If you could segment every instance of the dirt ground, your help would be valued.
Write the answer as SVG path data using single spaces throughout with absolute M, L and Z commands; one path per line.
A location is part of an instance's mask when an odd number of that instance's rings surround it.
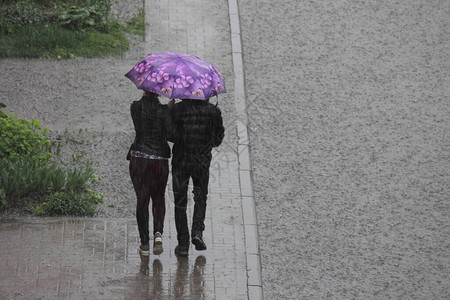
M 450 284 L 448 277 L 450 270 L 450 206 L 450 139 L 449 76 L 450 6 L 448 1 L 299 1 L 293 0 L 276 2 L 267 0 L 239 0 L 240 7 L 246 84 L 252 144 L 252 157 L 262 259 L 263 290 L 267 299 L 450 299 Z

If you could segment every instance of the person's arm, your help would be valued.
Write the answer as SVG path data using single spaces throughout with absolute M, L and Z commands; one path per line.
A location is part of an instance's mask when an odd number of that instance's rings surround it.
M 176 128 L 174 120 L 175 120 L 174 114 L 175 114 L 174 110 L 173 105 L 174 100 L 171 100 L 171 102 L 169 102 L 167 113 L 166 122 L 167 136 L 167 140 L 173 143 L 175 142 L 176 136 Z
M 213 147 L 218 147 L 222 143 L 224 136 L 224 132 L 225 130 L 223 124 L 223 120 L 222 118 L 220 109 L 217 107 L 216 108 L 216 112 L 214 128 Z
M 137 130 L 137 121 L 138 121 L 136 117 L 136 101 L 134 101 L 130 106 L 130 112 L 135 130 Z

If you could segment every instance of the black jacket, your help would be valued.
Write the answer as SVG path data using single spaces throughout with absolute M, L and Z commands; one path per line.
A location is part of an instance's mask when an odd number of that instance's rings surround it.
M 152 155 L 168 158 L 170 157 L 170 149 L 167 140 L 167 131 L 170 124 L 168 109 L 167 105 L 162 105 L 157 98 L 153 98 L 144 96 L 138 101 L 134 101 L 131 105 L 131 113 L 136 133 L 136 137 L 131 149 L 143 152 Z
M 191 168 L 200 165 L 204 167 L 209 167 L 212 156 L 211 152 L 213 147 L 217 147 L 221 144 L 224 137 L 224 127 L 220 109 L 216 106 L 205 101 L 199 100 L 182 100 L 182 102 L 175 104 L 171 110 L 171 113 L 173 125 L 169 134 L 169 140 L 173 142 L 173 153 L 172 166 Z

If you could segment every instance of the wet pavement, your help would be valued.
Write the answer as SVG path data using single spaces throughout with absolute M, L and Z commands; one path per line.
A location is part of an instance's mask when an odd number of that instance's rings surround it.
M 113 220 L 109 219 L 69 218 L 45 219 L 30 218 L 20 221 L 4 219 L 0 225 L 1 254 L 0 275 L 0 299 L 247 299 L 245 260 L 242 245 L 229 240 L 226 233 L 219 234 L 211 241 L 212 233 L 206 239 L 210 249 L 200 253 L 192 249 L 188 258 L 178 258 L 172 253 L 176 243 L 176 234 L 172 225 L 164 240 L 165 251 L 159 256 L 142 257 L 137 253 L 138 235 L 134 219 Z
M 163 237 L 164 252 L 160 255 L 143 258 L 136 252 L 139 242 L 136 222 L 133 216 L 122 218 L 1 218 L 0 223 L 0 299 L 241 299 L 262 299 L 262 289 L 257 226 L 253 197 L 248 149 L 245 141 L 246 129 L 245 119 L 236 114 L 233 102 L 238 98 L 235 94 L 235 88 L 242 89 L 242 82 L 233 80 L 236 69 L 236 55 L 239 51 L 232 42 L 230 19 L 238 20 L 236 0 L 229 8 L 227 2 L 220 4 L 207 1 L 171 1 L 151 0 L 145 2 L 148 29 L 145 44 L 146 52 L 176 51 L 195 54 L 204 59 L 213 62 L 227 79 L 227 94 L 219 100 L 229 104 L 222 106 L 227 137 L 222 146 L 213 152 L 213 160 L 211 165 L 210 188 L 204 237 L 209 250 L 199 252 L 191 248 L 188 258 L 177 258 L 173 251 L 177 243 L 173 211 L 173 202 L 170 178 L 166 194 L 166 210 L 165 231 Z M 192 217 L 193 201 L 189 198 L 188 218 Z M 234 37 L 239 35 L 236 23 L 231 21 Z
M 188 258 L 177 258 L 174 254 L 174 249 L 177 244 L 175 224 L 173 214 L 173 200 L 170 184 L 166 192 L 166 210 L 165 231 L 163 237 L 164 252 L 160 255 L 151 255 L 146 258 L 139 255 L 137 251 L 139 240 L 135 218 L 2 218 L 0 226 L 0 299 L 261 299 L 261 293 L 254 286 L 261 276 L 254 273 L 259 267 L 255 262 L 247 261 L 247 253 L 257 250 L 257 239 L 251 232 L 245 233 L 241 192 L 238 174 L 237 154 L 229 151 L 216 153 L 215 167 L 211 168 L 211 184 L 205 226 L 204 238 L 208 247 L 207 251 L 197 251 L 191 246 Z M 192 217 L 193 201 L 189 194 L 188 216 Z M 244 234 L 248 235 L 247 242 Z

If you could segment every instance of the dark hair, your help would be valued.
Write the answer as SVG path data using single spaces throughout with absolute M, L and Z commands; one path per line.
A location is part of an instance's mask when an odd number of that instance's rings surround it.
M 153 92 L 148 91 L 144 90 L 144 96 L 154 98 L 158 98 L 159 96 L 159 95 Z

